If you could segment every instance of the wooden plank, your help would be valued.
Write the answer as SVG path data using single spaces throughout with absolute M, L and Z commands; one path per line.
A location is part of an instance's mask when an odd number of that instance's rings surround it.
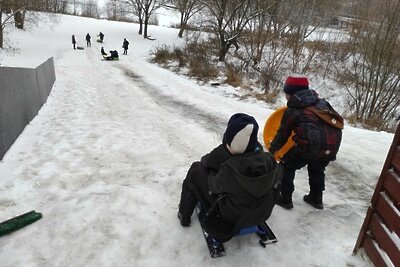
M 398 143 L 397 146 L 395 149 L 395 151 L 391 161 L 392 164 L 399 173 L 400 171 L 400 147 Z
M 395 266 L 400 266 L 400 251 L 397 247 L 394 241 L 387 231 L 386 232 L 383 223 L 377 214 L 373 214 L 370 224 L 370 227 L 369 227 L 374 238 L 377 242 L 378 243 L 380 248 L 382 248 L 388 256 L 394 265 Z
M 370 220 L 374 211 L 371 206 L 370 206 L 367 211 L 367 213 L 358 236 L 355 246 L 353 250 L 353 253 L 356 254 L 359 248 L 362 247 L 364 240 L 366 231 L 368 230 L 368 226 L 370 222 Z
M 373 240 L 367 235 L 365 235 L 364 243 L 363 245 L 368 256 L 373 263 L 375 267 L 387 267 L 387 265 L 376 247 Z
M 384 185 L 383 185 L 385 189 L 392 199 L 396 201 L 395 206 L 399 207 L 400 203 L 400 177 L 395 173 L 393 169 L 390 169 L 386 174 L 384 182 Z
M 386 197 L 384 192 L 381 192 L 376 205 L 375 209 L 380 216 L 383 220 L 388 229 L 392 232 L 394 231 L 399 237 L 400 235 L 400 220 L 399 211 L 394 207 L 392 202 Z M 391 203 L 392 205 L 389 204 Z
M 400 153 L 399 149 L 400 143 L 400 123 L 399 123 L 394 137 L 390 148 L 388 153 L 384 164 L 373 195 L 371 201 L 372 205 L 375 206 L 382 188 L 383 187 L 384 177 L 393 164 L 392 160 L 396 151 L 396 153 Z M 395 164 L 396 168 L 400 167 L 396 160 Z
M 373 211 L 377 208 L 379 209 L 378 214 L 383 214 L 384 221 L 388 223 L 387 227 L 390 231 L 394 231 L 400 237 L 400 221 L 398 206 L 397 209 L 394 204 L 390 205 L 384 197 L 385 193 L 381 192 L 385 189 L 384 187 L 385 177 L 388 171 L 394 167 L 398 171 L 397 174 L 400 174 L 400 123 L 399 123 L 390 148 L 388 153 L 375 189 L 371 201 L 371 206 L 369 207 L 358 237 L 352 253 L 356 253 L 359 248 L 364 246 L 374 258 L 374 262 L 375 266 L 387 266 L 380 256 L 379 252 L 376 251 L 379 257 L 375 256 L 373 251 L 374 247 L 372 242 L 366 233 L 371 220 Z M 391 190 L 387 193 L 396 200 L 398 195 L 398 191 Z M 390 179 L 386 184 L 387 188 L 392 186 L 393 180 Z

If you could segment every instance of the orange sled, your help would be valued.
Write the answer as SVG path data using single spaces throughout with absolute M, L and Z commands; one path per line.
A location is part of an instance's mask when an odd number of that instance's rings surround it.
M 270 146 L 271 143 L 278 131 L 284 112 L 287 108 L 288 107 L 284 106 L 279 108 L 270 115 L 265 123 L 263 135 L 266 148 L 269 150 Z M 294 133 L 293 131 L 290 137 L 289 137 L 287 141 L 281 149 L 275 152 L 274 156 L 277 161 L 280 161 L 283 156 L 293 147 L 294 143 L 292 139 Z

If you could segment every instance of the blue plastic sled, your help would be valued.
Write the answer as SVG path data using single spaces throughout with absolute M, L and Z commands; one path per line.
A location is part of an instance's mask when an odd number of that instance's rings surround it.
M 260 238 L 259 242 L 261 246 L 266 247 L 266 245 L 274 243 L 278 242 L 277 241 L 277 239 L 275 235 L 265 221 L 264 223 L 263 223 L 259 225 L 255 225 L 250 227 L 242 228 L 238 234 L 235 236 L 240 236 L 249 234 L 256 233 Z
M 235 236 L 239 236 L 256 233 L 260 238 L 259 243 L 264 248 L 269 244 L 277 243 L 277 239 L 275 235 L 265 221 L 261 224 L 252 226 L 241 229 Z M 213 258 L 221 257 L 226 255 L 225 249 L 223 245 L 224 240 L 221 242 L 215 239 L 205 230 L 204 226 L 201 221 L 200 217 L 201 217 L 200 213 L 201 209 L 199 202 L 196 207 L 196 212 L 199 217 L 200 223 L 202 230 L 204 236 L 211 256 Z

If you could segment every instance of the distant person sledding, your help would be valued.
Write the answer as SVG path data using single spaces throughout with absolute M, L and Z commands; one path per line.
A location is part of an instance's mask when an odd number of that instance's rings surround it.
M 72 41 L 73 49 L 84 50 L 84 48 L 80 46 L 77 45 L 77 41 L 76 40 L 75 35 L 72 35 Z
M 97 39 L 97 43 L 98 42 L 102 43 L 104 38 L 104 34 L 101 32 L 100 31 L 99 35 L 96 36 L 100 38 Z
M 119 56 L 117 50 L 110 50 L 109 53 L 110 51 L 110 56 L 107 56 L 103 55 L 103 60 L 107 60 L 109 61 L 113 60 L 114 61 L 119 60 Z M 104 51 L 105 50 L 101 51 L 104 52 Z

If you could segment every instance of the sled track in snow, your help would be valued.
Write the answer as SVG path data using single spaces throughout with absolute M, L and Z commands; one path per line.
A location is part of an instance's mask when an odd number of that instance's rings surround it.
M 140 76 L 129 70 L 125 68 L 121 67 L 125 74 L 133 80 L 143 89 L 143 91 L 150 95 L 158 105 L 162 106 L 164 109 L 177 114 L 186 118 L 190 120 L 194 120 L 204 128 L 208 130 L 213 132 L 220 133 L 224 131 L 226 126 L 226 118 L 222 119 L 219 117 L 213 114 L 198 108 L 185 102 L 175 99 L 171 96 L 162 93 L 159 89 L 143 80 Z

